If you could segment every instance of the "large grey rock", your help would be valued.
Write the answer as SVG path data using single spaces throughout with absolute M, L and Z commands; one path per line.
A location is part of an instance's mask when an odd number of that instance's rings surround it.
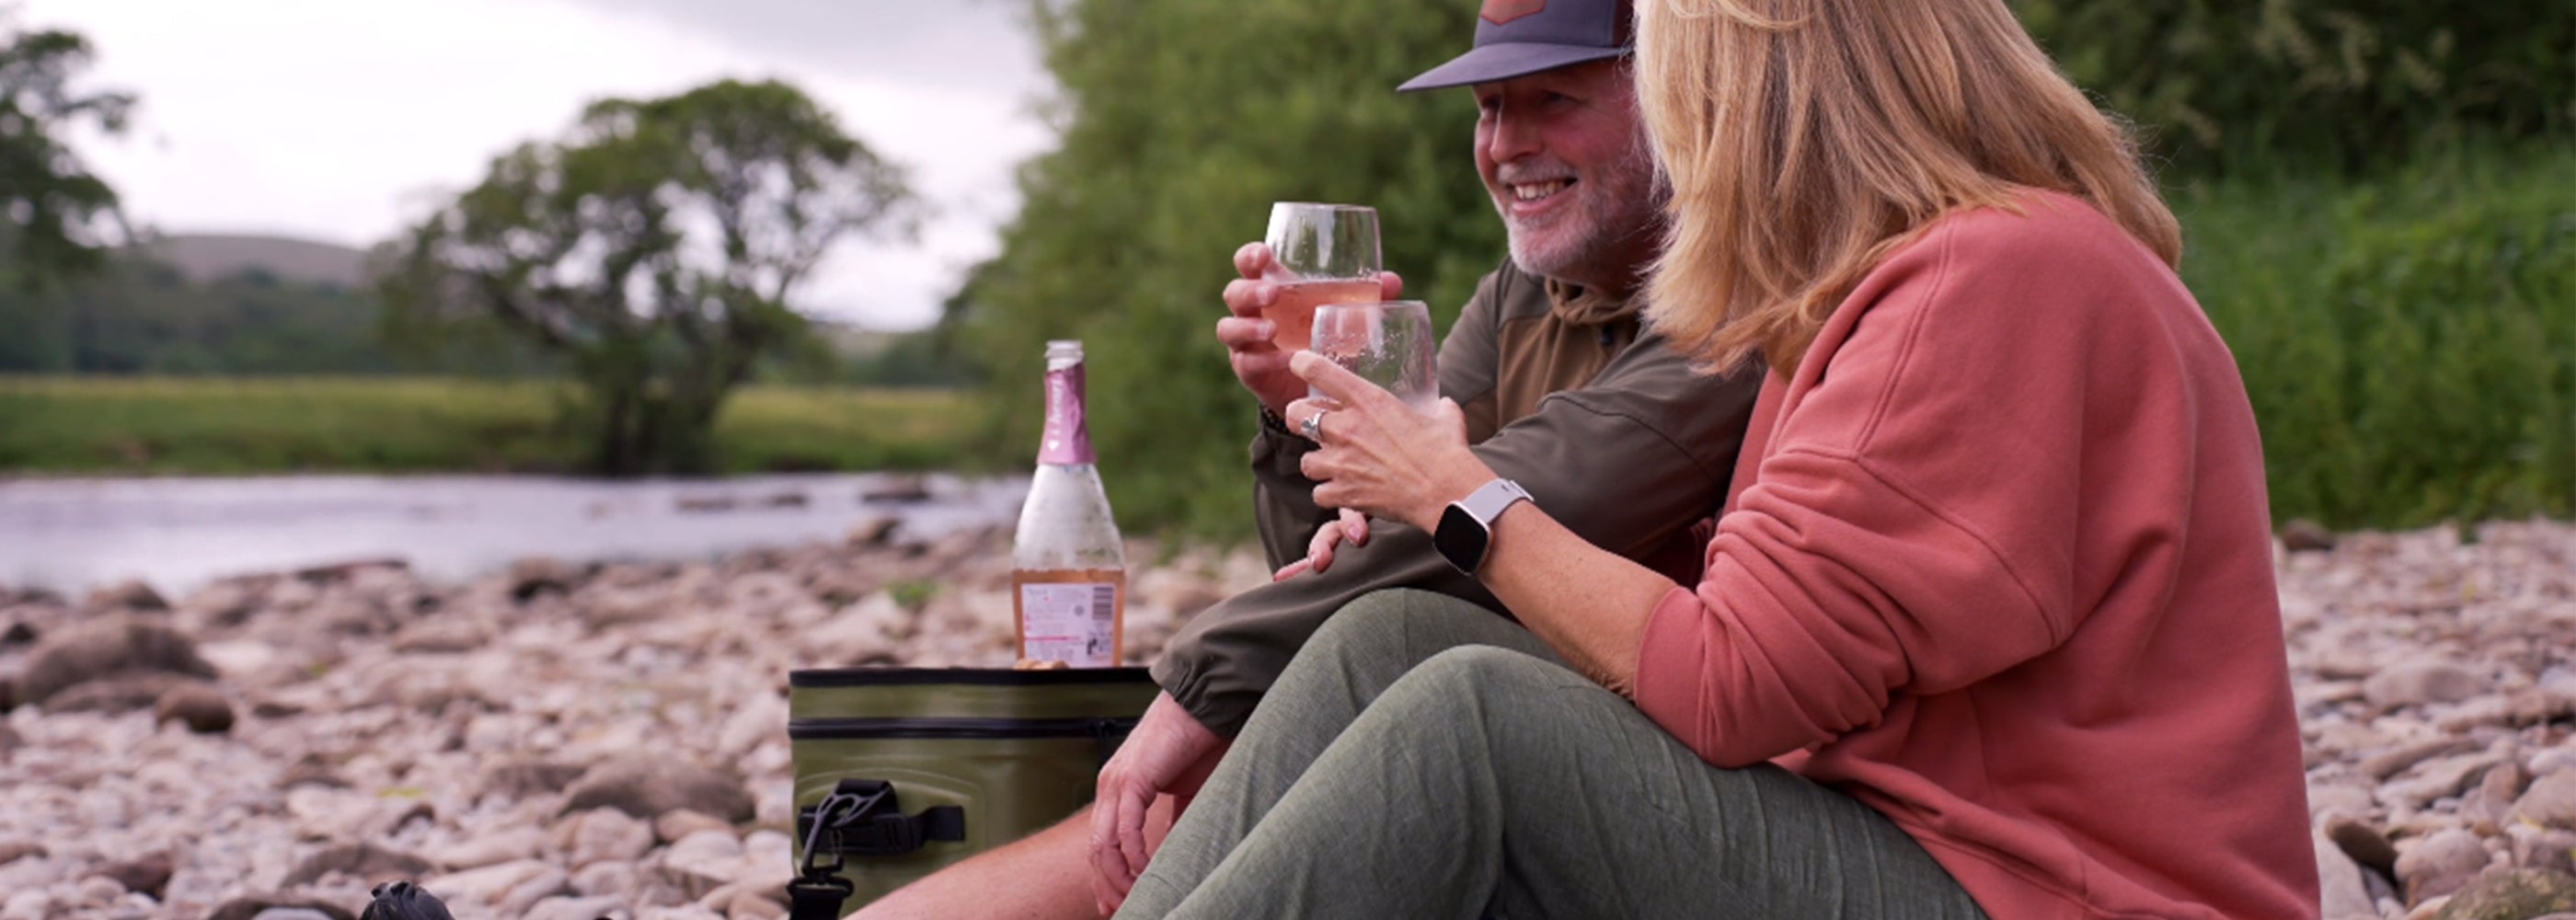
M 481 624 L 467 620 L 451 618 L 435 618 L 417 621 L 403 628 L 395 635 L 392 645 L 395 652 L 406 654 L 457 654 L 471 652 L 484 647 L 490 642 L 490 634 Z
M 2479 838 L 2469 832 L 2457 829 L 2442 831 L 2402 849 L 2396 864 L 2397 875 L 2409 903 L 2420 903 L 2428 899 L 2457 892 L 2488 866 L 2489 855 Z
M 147 895 L 157 900 L 161 900 L 175 869 L 172 857 L 167 853 L 147 855 L 136 859 L 112 863 L 97 870 L 96 874 L 115 881 L 123 890 Z
M 605 896 L 589 897 L 552 897 L 536 903 L 523 914 L 525 920 L 593 920 L 623 906 L 618 898 Z
M 413 854 L 384 848 L 372 843 L 345 843 L 331 846 L 307 858 L 285 876 L 281 884 L 287 889 L 307 885 L 335 874 L 346 875 L 371 885 L 383 881 L 414 879 L 432 870 L 433 866 L 426 860 Z
M 483 772 L 480 783 L 484 794 L 496 794 L 513 800 L 564 792 L 586 773 L 584 766 L 532 758 L 517 758 L 496 763 Z
M 2397 746 L 2365 758 L 2360 765 L 2360 771 L 2373 779 L 2383 781 L 2424 761 L 2439 756 L 2463 754 L 2479 750 L 2480 746 L 2471 739 L 2452 737 L 2431 739 Z
M 2576 830 L 2576 770 L 2561 770 L 2540 777 L 2532 782 L 2516 802 L 2513 812 L 2515 818 L 2547 828 Z
M 2512 847 L 2513 861 L 2517 867 L 2539 869 L 2576 875 L 2576 831 L 2524 828 L 2515 831 Z
M 2469 787 L 2472 781 L 2500 762 L 2501 758 L 2493 753 L 2479 752 L 2435 759 L 2418 765 L 2403 777 L 2384 783 L 2378 792 L 2381 801 L 2422 810 L 2436 800 L 2457 796 Z
M 2349 816 L 2338 815 L 2327 820 L 2321 827 L 2322 835 L 2360 866 L 2394 878 L 2397 851 L 2384 834 L 2368 822 Z
M 543 851 L 547 843 L 546 834 L 535 828 L 514 828 L 475 836 L 470 839 L 423 853 L 424 857 L 451 870 L 471 869 L 534 858 Z
M 186 596 L 178 605 L 178 611 L 184 617 L 203 624 L 224 627 L 238 626 L 259 610 L 266 585 L 258 581 L 245 579 L 230 579 L 211 583 Z
M 2482 874 L 2459 891 L 2436 916 L 2436 920 L 2523 920 L 2544 914 L 2576 910 L 2576 878 L 2559 873 L 2528 869 L 2499 869 Z
M 2362 875 L 2365 870 L 2358 865 L 2336 844 L 2320 835 L 2314 843 L 2321 887 L 2322 917 L 2326 920 L 2348 920 L 2352 918 L 2377 919 L 2377 912 Z
M 194 677 L 163 673 L 126 673 L 78 683 L 52 695 L 41 706 L 48 713 L 95 712 L 113 714 L 152 710 L 162 698 L 174 691 L 203 682 Z
M 533 905 L 547 899 L 570 894 L 570 875 L 561 869 L 549 866 L 545 870 L 513 887 L 495 906 L 497 912 L 504 916 L 522 916 L 530 913 Z
M 2491 681 L 2468 669 L 2447 661 L 2419 660 L 2393 666 L 2368 677 L 2364 684 L 2365 697 L 2374 706 L 2384 708 L 2465 700 L 2488 691 L 2492 686 Z
M 636 887 L 637 871 L 634 863 L 610 861 L 590 864 L 573 873 L 571 887 L 575 893 L 587 896 L 625 896 Z
M 695 811 L 683 809 L 662 814 L 653 823 L 657 839 L 666 844 L 675 842 L 699 831 L 708 830 L 730 831 L 733 827 L 730 823 Z
M 513 889 L 554 869 L 544 860 L 531 858 L 486 866 L 430 878 L 420 883 L 422 889 L 449 903 L 488 906 L 501 902 Z
M 229 731 L 235 723 L 235 714 L 224 694 L 209 684 L 191 682 L 175 686 L 161 695 L 154 705 L 156 723 L 176 721 L 201 734 L 219 734 Z
M 755 801 L 736 777 L 664 754 L 630 755 L 595 766 L 573 785 L 562 815 L 599 808 L 612 808 L 649 821 L 674 810 L 689 809 L 737 823 L 753 819 Z
M 2291 552 L 2306 552 L 2331 550 L 2336 546 L 2337 540 L 2333 532 L 2313 520 L 2299 518 L 2290 521 L 2281 527 L 2279 536 L 2285 549 Z
M 0 920 L 49 920 L 56 915 L 58 906 L 50 892 L 43 890 L 23 890 L 6 895 L 4 900 L 0 900 Z
M 525 602 L 544 591 L 567 592 L 581 580 L 582 569 L 558 558 L 540 556 L 523 558 L 512 563 L 509 570 L 509 589 L 512 599 Z
M 595 863 L 609 861 L 631 862 L 651 850 L 655 842 L 655 831 L 645 821 L 612 807 L 603 807 L 575 815 L 563 824 L 558 842 L 561 848 L 569 854 L 569 864 L 576 869 Z
M 734 893 L 727 901 L 727 920 L 777 920 L 787 915 L 788 907 L 756 891 L 741 890 Z
M 95 590 L 83 601 L 82 610 L 87 616 L 130 611 L 159 613 L 168 612 L 172 607 L 160 593 L 142 581 L 130 580 Z
M 166 625 L 125 614 L 81 622 L 50 634 L 28 653 L 25 667 L 14 682 L 16 703 L 43 703 L 70 687 L 102 678 L 143 674 L 160 674 L 212 679 L 217 676 L 214 668 L 196 653 L 192 640 Z

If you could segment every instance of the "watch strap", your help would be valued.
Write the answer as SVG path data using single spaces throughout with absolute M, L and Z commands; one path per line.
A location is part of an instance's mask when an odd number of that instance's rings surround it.
M 1514 503 L 1535 500 L 1513 480 L 1497 477 L 1455 503 L 1490 531 L 1494 520 Z

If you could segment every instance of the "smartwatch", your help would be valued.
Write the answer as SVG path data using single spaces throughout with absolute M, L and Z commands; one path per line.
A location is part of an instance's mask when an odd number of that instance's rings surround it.
M 1523 488 L 1509 479 L 1495 478 L 1466 497 L 1446 507 L 1433 534 L 1434 548 L 1454 567 L 1464 574 L 1474 576 L 1490 551 L 1492 522 L 1514 503 L 1534 500 Z

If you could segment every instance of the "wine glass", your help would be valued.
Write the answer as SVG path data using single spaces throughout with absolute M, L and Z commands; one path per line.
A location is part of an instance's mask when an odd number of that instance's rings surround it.
M 1315 308 L 1310 349 L 1398 397 L 1417 411 L 1429 412 L 1439 398 L 1433 327 L 1426 303 L 1415 301 L 1326 304 Z
M 1263 317 L 1274 324 L 1273 344 L 1286 351 L 1308 348 L 1315 308 L 1320 304 L 1377 301 L 1383 294 L 1380 286 L 1381 254 L 1377 215 L 1373 208 L 1353 205 L 1285 202 L 1274 203 L 1265 240 L 1277 263 L 1271 279 L 1282 285 L 1272 305 L 1263 311 Z

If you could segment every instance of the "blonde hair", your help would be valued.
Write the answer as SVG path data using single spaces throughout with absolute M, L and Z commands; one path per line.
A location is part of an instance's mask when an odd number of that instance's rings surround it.
M 2088 201 L 2171 265 L 2178 264 L 2181 233 L 2142 166 L 2127 128 L 2099 110 L 2059 72 L 1999 0 L 1638 0 L 1637 100 L 1671 190 L 1669 242 L 1649 276 L 1647 320 L 1706 368 L 1732 369 L 1758 350 L 1779 373 L 1790 373 L 1831 311 L 1889 251 L 1945 212 L 1981 206 L 2010 208 L 2019 190 L 2058 190 Z

